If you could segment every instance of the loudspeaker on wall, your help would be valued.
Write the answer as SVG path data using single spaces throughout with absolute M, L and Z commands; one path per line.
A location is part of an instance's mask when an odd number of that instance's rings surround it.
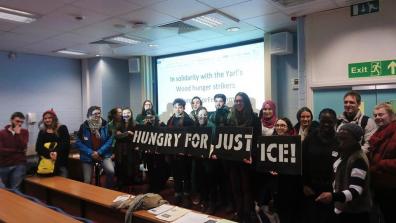
M 133 57 L 128 59 L 129 73 L 139 73 L 140 71 L 140 58 L 138 57 Z
M 280 33 L 271 34 L 271 51 L 270 51 L 272 55 L 283 55 L 292 54 L 293 52 L 293 37 L 291 33 L 287 32 L 278 32 Z

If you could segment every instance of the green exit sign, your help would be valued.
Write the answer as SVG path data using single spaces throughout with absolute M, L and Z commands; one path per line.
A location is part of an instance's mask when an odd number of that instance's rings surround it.
M 396 77 L 396 59 L 394 60 L 376 61 L 368 62 L 356 63 L 348 64 L 348 70 L 349 78 L 371 77 L 380 76 L 384 76 L 395 75 Z
M 373 0 L 375 1 L 370 1 L 357 4 L 353 5 L 351 5 L 351 16 L 357 16 L 371 13 L 378 12 L 379 10 L 379 0 Z

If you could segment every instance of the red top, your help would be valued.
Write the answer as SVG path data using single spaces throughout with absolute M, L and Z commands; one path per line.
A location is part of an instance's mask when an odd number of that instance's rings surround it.
M 369 141 L 370 145 L 369 150 L 371 154 L 370 166 L 370 170 L 372 177 L 372 182 L 373 186 L 378 187 L 396 188 L 396 121 L 394 121 L 389 124 L 383 128 L 378 129 L 371 137 Z
M 101 139 L 96 137 L 96 135 L 92 133 L 91 132 L 91 136 L 92 142 L 93 150 L 96 151 L 100 148 L 101 144 Z
M 29 132 L 25 129 L 21 129 L 20 134 L 14 134 L 8 130 L 11 127 L 8 124 L 4 129 L 0 131 L 0 167 L 4 167 L 27 163 L 26 162 L 26 154 Z

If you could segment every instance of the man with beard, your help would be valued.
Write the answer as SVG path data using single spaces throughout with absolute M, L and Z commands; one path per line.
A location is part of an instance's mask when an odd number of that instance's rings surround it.
M 337 128 L 337 133 L 341 127 L 341 126 L 347 123 L 353 123 L 359 125 L 363 129 L 364 135 L 361 142 L 361 147 L 367 154 L 369 146 L 369 140 L 376 130 L 376 125 L 373 119 L 366 116 L 360 111 L 359 107 L 361 104 L 361 97 L 359 93 L 355 91 L 348 91 L 344 96 L 344 111 L 338 119 Z

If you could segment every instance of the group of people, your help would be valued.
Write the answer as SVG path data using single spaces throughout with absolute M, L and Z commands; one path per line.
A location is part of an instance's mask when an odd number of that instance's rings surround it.
M 264 102 L 258 115 L 254 112 L 247 94 L 240 92 L 235 95 L 234 104 L 231 108 L 226 106 L 226 97 L 223 93 L 214 95 L 215 111 L 209 114 L 199 97 L 194 97 L 191 101 L 192 110 L 190 114 L 185 113 L 186 103 L 181 97 L 173 101 L 174 112 L 165 125 L 159 121 L 150 100 L 144 101 L 141 112 L 134 118 L 132 109 L 117 107 L 109 111 L 108 122 L 102 118 L 102 109 L 95 105 L 88 109 L 87 118 L 78 131 L 76 146 L 80 152 L 84 182 L 91 183 L 93 165 L 101 164 L 106 175 L 106 187 L 119 189 L 142 181 L 139 165 L 143 162 L 147 166 L 149 187 L 150 192 L 159 193 L 164 187 L 169 177 L 174 177 L 174 204 L 190 207 L 192 203 L 201 204 L 203 211 L 214 215 L 220 206 L 234 214 L 234 220 L 241 222 L 306 222 L 310 223 L 341 222 L 376 222 L 378 216 L 386 223 L 396 222 L 396 215 L 393 211 L 393 204 L 396 200 L 396 124 L 395 113 L 390 105 L 385 103 L 378 104 L 374 109 L 372 118 L 362 114 L 359 108 L 361 101 L 359 93 L 351 91 L 344 95 L 344 112 L 338 116 L 332 108 L 325 108 L 320 113 L 316 122 L 310 108 L 304 107 L 297 112 L 298 123 L 293 126 L 289 118 L 277 116 L 275 102 L 268 100 Z M 303 171 L 302 176 L 286 175 L 275 171 L 257 172 L 253 167 L 258 160 L 258 148 L 253 146 L 250 158 L 239 161 L 222 160 L 212 154 L 209 159 L 195 158 L 185 154 L 167 155 L 151 152 L 142 152 L 132 144 L 133 131 L 137 125 L 174 128 L 187 127 L 212 127 L 215 142 L 216 127 L 249 127 L 253 129 L 253 145 L 258 136 L 301 136 L 302 145 Z M 25 155 L 28 139 L 28 131 L 22 127 L 25 117 L 21 112 L 15 112 L 11 117 L 11 124 L 0 131 L 0 187 L 18 188 L 24 176 L 26 159 Z M 59 123 L 56 113 L 51 109 L 43 113 L 36 145 L 36 150 L 40 158 L 50 160 L 55 164 L 51 173 L 67 177 L 67 159 L 70 148 L 70 140 L 67 127 Z M 372 211 L 374 206 L 378 207 L 379 212 Z

